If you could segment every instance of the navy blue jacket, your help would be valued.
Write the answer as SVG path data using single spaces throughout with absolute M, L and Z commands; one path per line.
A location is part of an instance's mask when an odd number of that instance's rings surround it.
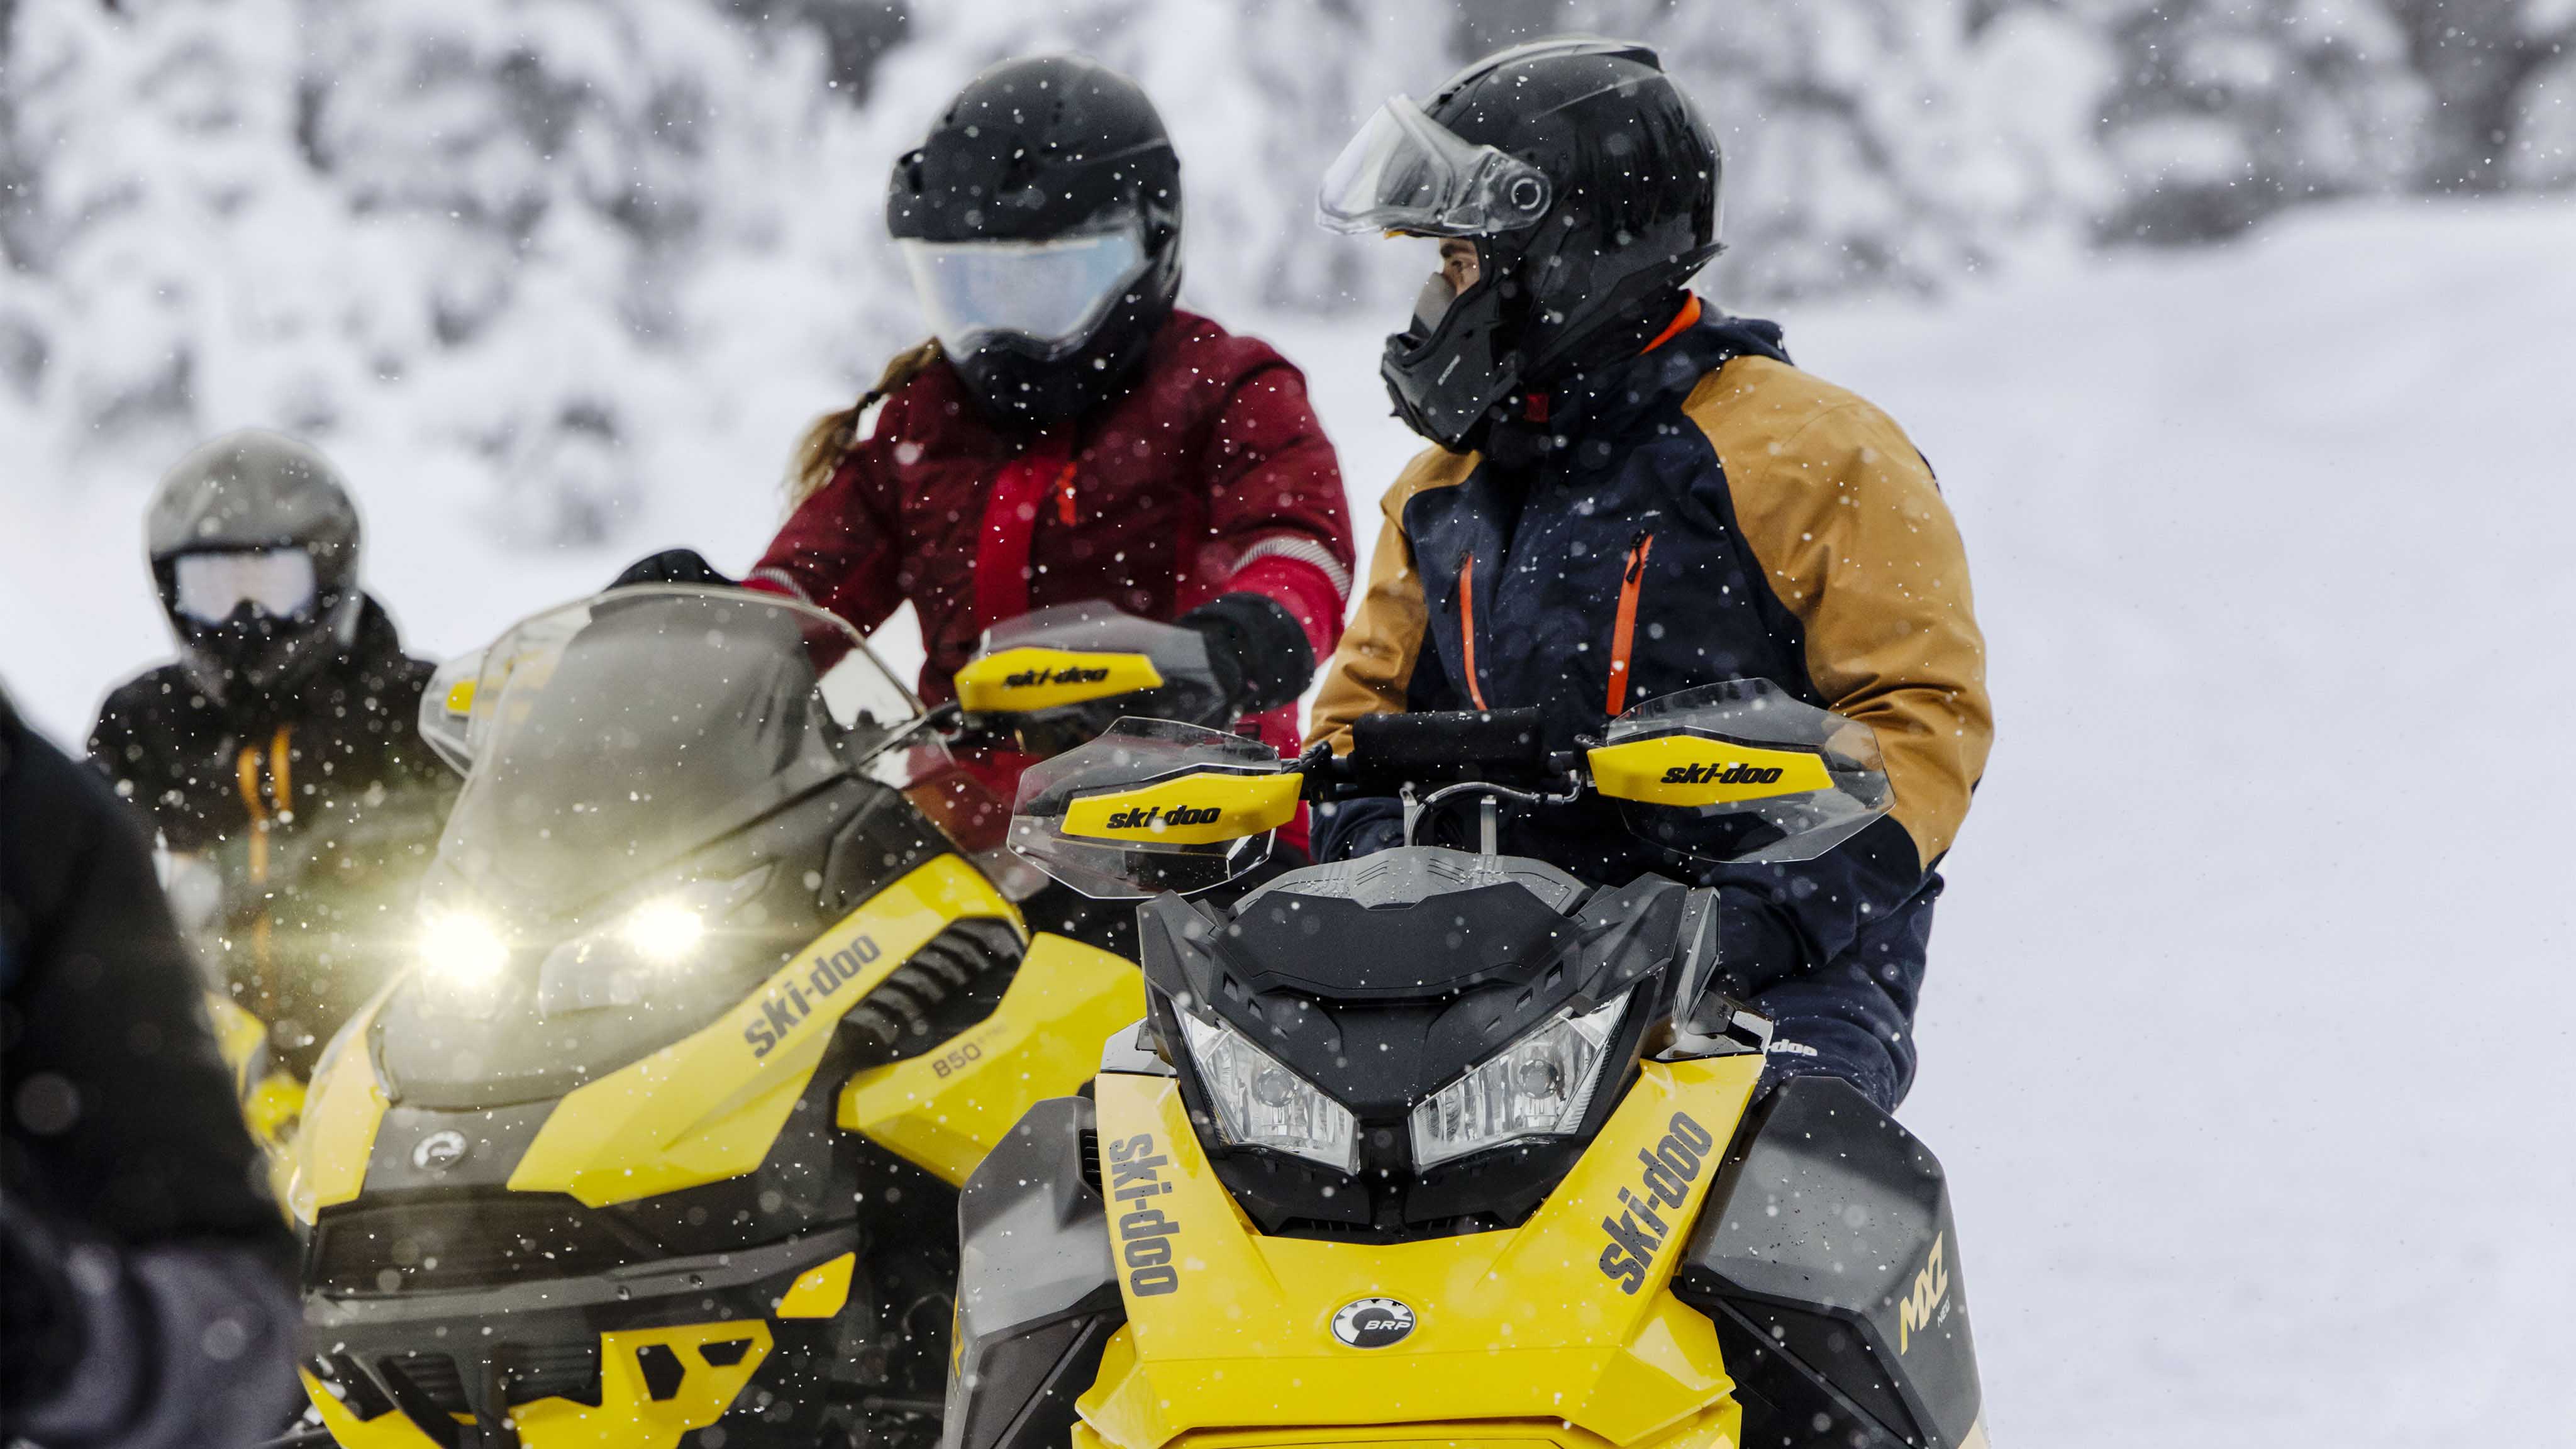
M 1638 357 L 1535 404 L 1489 456 L 1429 450 L 1390 489 L 1369 588 L 1328 669 L 1312 736 L 1346 749 L 1350 721 L 1377 711 L 1539 707 L 1551 748 L 1567 749 L 1628 706 L 1684 689 L 1740 678 L 1766 678 L 1796 698 L 1873 726 L 1896 794 L 1893 812 L 1819 860 L 1786 865 L 1712 866 L 1657 851 L 1628 833 L 1606 801 L 1509 815 L 1503 848 L 1552 861 L 1589 880 L 1618 885 L 1649 869 L 1720 890 L 1722 974 L 1779 1023 L 1776 1069 L 1833 1071 L 1892 1108 L 1913 1078 L 1910 1025 L 1923 971 L 1939 861 L 1964 815 L 1992 733 L 1963 549 L 1927 464 L 1892 421 L 1865 402 L 1791 367 L 1773 325 L 1708 316 Z M 1393 801 L 1343 805 L 1317 831 L 1319 859 L 1394 844 Z

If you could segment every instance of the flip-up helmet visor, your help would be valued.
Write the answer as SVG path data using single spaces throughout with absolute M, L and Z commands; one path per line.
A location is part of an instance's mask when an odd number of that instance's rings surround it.
M 1415 102 L 1399 94 L 1380 107 L 1327 170 L 1318 197 L 1318 220 L 1327 228 L 1350 233 L 1401 232 L 1435 236 L 1487 235 L 1534 225 L 1548 208 L 1552 190 L 1544 172 L 1491 146 L 1470 143 L 1429 117 Z
M 931 329 L 951 357 L 966 357 L 988 339 L 1008 335 L 1035 344 L 1038 352 L 1050 358 L 1074 353 L 1144 273 L 1148 260 L 1140 221 L 1130 215 L 1097 230 L 1038 240 L 898 241 Z

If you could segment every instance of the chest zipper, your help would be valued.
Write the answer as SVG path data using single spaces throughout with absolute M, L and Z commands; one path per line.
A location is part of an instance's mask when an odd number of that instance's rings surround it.
M 1609 717 L 1615 718 L 1624 712 L 1629 689 L 1636 618 L 1646 562 L 1651 552 L 1654 534 L 1650 531 L 1640 537 L 1630 550 L 1622 579 L 1615 618 L 1608 675 L 1607 710 Z
M 1462 554 L 1459 567 L 1458 590 L 1463 648 L 1463 662 L 1467 688 L 1471 701 L 1478 710 L 1490 709 L 1481 692 L 1477 659 L 1477 643 L 1474 616 L 1473 589 L 1474 556 L 1470 550 Z

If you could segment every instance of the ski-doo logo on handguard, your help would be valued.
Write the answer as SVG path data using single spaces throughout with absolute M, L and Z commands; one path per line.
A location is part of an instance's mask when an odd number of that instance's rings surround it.
M 1675 1112 L 1665 1134 L 1651 1150 L 1639 1149 L 1643 1193 L 1622 1186 L 1618 1194 L 1624 1210 L 1601 1221 L 1609 1240 L 1598 1258 L 1601 1273 L 1619 1283 L 1622 1292 L 1633 1296 L 1641 1290 L 1654 1255 L 1682 1225 L 1678 1217 L 1714 1143 L 1711 1133 L 1685 1113 Z
M 1162 828 L 1216 824 L 1222 817 L 1222 807 L 1176 804 L 1167 808 L 1159 805 L 1138 807 L 1110 815 L 1105 828 L 1113 830 L 1150 830 Z
M 1783 768 L 1720 761 L 1711 763 L 1672 766 L 1665 771 L 1661 780 L 1667 784 L 1772 784 L 1782 780 Z
M 1138 1134 L 1106 1146 L 1108 1177 L 1105 1187 L 1113 1203 L 1114 1222 L 1129 1291 L 1139 1297 L 1169 1294 L 1179 1287 L 1172 1240 L 1181 1227 L 1149 1202 L 1171 1191 L 1171 1184 L 1161 1179 L 1160 1172 L 1171 1165 L 1169 1157 L 1157 1154 L 1152 1134 Z
M 1057 668 L 1038 668 L 1016 672 L 1006 676 L 1002 682 L 1004 689 L 1020 689 L 1051 685 L 1082 685 L 1104 683 L 1110 676 L 1106 667 L 1065 666 Z
M 816 954 L 803 977 L 772 988 L 760 1001 L 761 1014 L 745 1026 L 742 1033 L 757 1058 L 765 1058 L 783 1042 L 792 1030 L 812 1015 L 819 1003 L 826 1002 L 882 953 L 873 938 L 863 935 L 849 945 L 833 952 Z
M 1909 1351 L 1911 1333 L 1943 1323 L 1948 1317 L 1950 1281 L 1945 1262 L 1945 1235 L 1936 1235 L 1924 1266 L 1915 1277 L 1911 1291 L 1899 1304 L 1900 1354 Z

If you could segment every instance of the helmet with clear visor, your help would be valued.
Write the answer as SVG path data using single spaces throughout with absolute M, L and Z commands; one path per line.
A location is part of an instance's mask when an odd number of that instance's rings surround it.
M 904 237 L 898 243 L 930 327 L 950 358 L 970 357 L 992 340 L 1009 338 L 1040 359 L 1057 362 L 1078 352 L 1120 300 L 1141 282 L 1150 264 L 1141 218 L 1131 211 L 1106 216 L 1081 232 L 1051 238 L 948 241 Z

